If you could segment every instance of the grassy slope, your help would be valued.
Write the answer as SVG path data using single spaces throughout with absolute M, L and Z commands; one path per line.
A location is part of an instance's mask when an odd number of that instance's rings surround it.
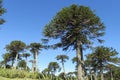
M 0 76 L 0 80 L 37 80 L 35 79 L 29 79 L 23 78 L 25 79 L 16 78 L 12 79 L 3 77 Z

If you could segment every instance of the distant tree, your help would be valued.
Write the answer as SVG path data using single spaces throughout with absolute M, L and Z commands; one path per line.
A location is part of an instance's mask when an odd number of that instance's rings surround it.
M 50 23 L 46 25 L 43 32 L 46 37 L 54 39 L 60 39 L 60 42 L 57 43 L 53 45 L 53 48 L 61 47 L 64 49 L 62 50 L 67 50 L 71 47 L 76 50 L 78 61 L 78 66 L 77 72 L 78 76 L 78 80 L 84 80 L 84 69 L 83 52 L 83 48 L 89 48 L 93 43 L 96 38 L 99 42 L 102 42 L 102 40 L 98 38 L 104 35 L 104 28 L 105 28 L 103 24 L 100 20 L 100 19 L 89 7 L 81 6 L 79 6 L 74 4 L 69 7 L 67 7 L 63 8 L 60 12 L 59 11 L 56 15 L 51 21 Z
M 56 71 L 60 71 L 60 67 L 58 63 L 56 62 L 50 62 L 48 66 L 48 68 L 53 76 L 54 74 L 55 76 L 55 73 Z
M 25 60 L 22 60 L 18 62 L 18 67 L 23 70 L 25 70 L 27 65 L 26 64 Z
M 68 61 L 69 57 L 66 55 L 57 55 L 56 58 L 58 61 L 59 59 L 62 64 L 62 66 L 64 74 L 65 74 L 65 72 L 64 61 L 65 63 L 67 59 Z
M 43 74 L 48 75 L 50 74 L 50 70 L 47 68 L 45 68 L 42 72 Z
M 77 57 L 73 57 L 72 59 L 72 63 L 76 63 L 76 67 L 75 65 L 76 71 L 77 69 L 78 62 L 76 61 L 78 61 Z
M 5 21 L 5 20 L 1 18 L 2 15 L 6 12 L 5 8 L 3 8 L 2 4 L 2 0 L 0 0 L 0 20 L 0 25 L 4 23 Z
M 36 73 L 38 70 L 38 57 L 39 51 L 43 48 L 42 44 L 38 43 L 32 43 L 29 45 L 30 51 L 32 54 L 33 52 L 33 56 L 35 63 L 34 67 L 35 65 L 35 69 L 34 69 Z
M 35 60 L 30 60 L 29 62 L 33 63 L 32 64 L 32 72 L 36 71 L 35 70 L 35 66 L 34 68 L 35 62 Z
M 118 63 L 120 59 L 117 57 L 118 53 L 115 49 L 102 46 L 97 46 L 99 47 L 96 47 L 94 51 L 93 50 L 92 54 L 88 54 L 90 55 L 90 57 L 86 59 L 89 60 L 87 59 L 91 60 L 92 67 L 93 67 L 98 70 L 100 71 L 101 80 L 104 80 L 103 72 L 105 68 L 106 68 L 108 64 L 117 64 Z M 90 58 L 92 59 L 89 59 Z
M 7 64 L 10 60 L 11 54 L 10 53 L 6 53 L 2 55 L 3 58 L 2 65 L 3 63 L 6 68 Z
M 26 58 L 26 71 L 27 69 L 27 58 L 31 55 L 28 53 L 23 53 L 22 56 Z
M 14 63 L 14 66 L 16 70 L 17 62 L 18 58 L 20 57 L 19 54 L 21 52 L 23 52 L 26 47 L 26 44 L 25 43 L 21 41 L 15 40 L 16 41 L 12 41 L 9 45 L 6 45 L 6 50 L 13 54 L 14 56 L 15 54 L 15 58 L 16 62 L 15 60 L 16 63 Z

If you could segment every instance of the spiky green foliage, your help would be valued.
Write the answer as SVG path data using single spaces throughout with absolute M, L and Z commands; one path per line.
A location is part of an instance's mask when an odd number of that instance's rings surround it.
M 56 58 L 58 61 L 59 59 L 62 64 L 63 70 L 65 75 L 65 70 L 64 61 L 65 63 L 67 59 L 68 61 L 69 57 L 66 55 L 57 55 Z
M 0 0 L 0 25 L 4 23 L 5 21 L 1 16 L 7 11 L 3 8 L 2 4 L 2 0 Z
M 53 76 L 54 74 L 55 76 L 55 73 L 56 71 L 60 71 L 60 67 L 58 63 L 56 62 L 50 62 L 48 66 L 48 68 Z
M 14 55 L 15 55 L 16 62 L 14 66 L 16 68 L 18 57 L 19 59 L 19 54 L 18 56 L 19 53 L 24 51 L 26 47 L 26 44 L 25 43 L 21 41 L 15 40 L 16 41 L 12 41 L 9 45 L 6 45 L 6 50 L 13 54 Z
M 18 62 L 18 66 L 20 69 L 24 69 L 25 70 L 27 65 L 25 61 L 26 60 L 22 60 Z
M 99 37 L 104 35 L 104 28 L 105 28 L 102 22 L 101 22 L 99 17 L 95 15 L 95 14 L 89 7 L 74 5 L 69 6 L 71 7 L 66 7 L 61 10 L 61 11 L 57 13 L 55 17 L 52 19 L 50 23 L 45 26 L 44 31 L 45 32 L 43 32 L 46 37 L 52 38 L 57 39 L 55 38 L 60 38 L 61 40 L 61 42 L 60 42 L 62 45 L 63 49 L 67 50 L 70 46 L 74 46 L 74 48 L 76 48 L 76 44 L 77 40 L 80 40 L 83 44 L 84 45 L 87 47 L 88 45 L 94 43 L 90 40 L 96 39 L 100 38 Z
M 105 79 L 103 77 L 103 70 L 109 67 L 107 66 L 110 64 L 114 64 L 114 65 L 118 63 L 120 60 L 117 56 L 118 54 L 118 53 L 115 49 L 102 46 L 98 46 L 100 47 L 96 47 L 92 54 L 87 55 L 86 66 L 89 66 L 92 70 L 97 71 L 95 70 L 100 71 L 101 76 L 101 80 Z
M 43 47 L 43 45 L 39 43 L 32 43 L 27 47 L 30 48 L 30 52 L 33 53 L 33 57 L 35 62 L 33 66 L 35 69 L 32 69 L 37 72 L 38 70 L 38 58 L 37 60 L 39 52 Z
M 84 6 L 80 6 L 74 4 L 69 7 L 67 7 L 63 8 L 60 12 L 59 11 L 56 15 L 45 27 L 43 32 L 46 37 L 54 39 L 60 39 L 60 42 L 54 44 L 53 48 L 62 47 L 64 51 L 69 49 L 69 47 L 73 47 L 73 49 L 76 49 L 78 61 L 78 75 L 79 79 L 77 80 L 83 80 L 84 74 L 84 73 L 83 64 L 84 66 L 82 51 L 83 48 L 87 48 L 91 46 L 94 42 L 94 40 L 99 40 L 97 41 L 101 42 L 103 41 L 99 38 L 104 35 L 104 30 L 105 28 L 99 17 L 88 7 Z M 79 73 L 82 72 L 83 72 L 83 73 Z M 80 77 L 81 75 L 81 79 Z

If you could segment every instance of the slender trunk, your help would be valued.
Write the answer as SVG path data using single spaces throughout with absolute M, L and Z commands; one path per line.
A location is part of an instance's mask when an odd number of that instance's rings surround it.
M 27 69 L 27 56 L 26 58 L 26 71 Z
M 97 80 L 97 78 L 96 73 L 92 74 L 94 75 L 94 79 Z
M 110 70 L 111 80 L 113 80 L 113 76 L 111 68 Z
M 14 67 L 16 70 L 17 66 L 17 62 L 18 58 L 18 52 L 16 55 Z
M 38 69 L 38 52 L 36 50 L 35 57 L 35 70 L 37 73 Z
M 90 76 L 90 80 L 93 80 L 92 75 L 91 73 Z
M 64 62 L 62 62 L 62 64 L 64 75 L 64 79 L 66 75 L 64 64 Z
M 76 53 L 78 61 L 77 60 L 77 65 L 78 71 L 77 69 L 78 80 L 84 80 L 84 68 L 83 59 L 82 48 L 82 44 L 79 40 L 77 43 L 77 47 L 76 51 L 77 55 Z
M 62 64 L 64 74 L 65 74 L 65 70 L 64 63 L 63 61 Z
M 100 72 L 100 74 L 101 80 L 104 80 L 103 73 L 103 69 L 101 67 Z

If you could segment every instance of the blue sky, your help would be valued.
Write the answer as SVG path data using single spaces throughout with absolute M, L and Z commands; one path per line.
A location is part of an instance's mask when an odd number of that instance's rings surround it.
M 120 1 L 118 0 L 33 0 L 4 0 L 3 6 L 6 8 L 7 12 L 7 13 L 4 14 L 3 17 L 6 21 L 6 23 L 2 25 L 0 25 L 1 30 L 0 31 L 0 55 L 1 55 L 6 52 L 4 48 L 7 43 L 8 45 L 11 41 L 16 40 L 20 40 L 28 44 L 32 42 L 41 42 L 41 38 L 43 38 L 43 36 L 42 32 L 44 27 L 56 14 L 59 11 L 64 7 L 70 6 L 72 4 L 76 4 L 81 5 L 88 6 L 93 10 L 95 10 L 96 15 L 98 15 L 106 26 L 106 33 L 103 39 L 105 39 L 105 43 L 102 44 L 108 47 L 112 47 L 115 48 L 119 53 L 120 51 L 120 43 L 119 45 L 120 37 L 118 36 L 120 33 L 120 19 L 119 13 L 120 15 L 120 4 L 119 6 Z M 39 56 L 39 67 L 40 71 L 47 67 L 48 63 L 52 61 L 56 61 L 55 59 L 56 55 L 65 53 L 66 54 L 70 57 L 70 59 L 74 56 L 75 56 L 75 51 L 71 51 L 63 52 L 62 49 L 59 49 L 55 50 L 42 50 L 40 55 Z M 71 61 L 71 60 L 68 61 L 65 63 L 67 71 L 74 71 L 74 68 L 75 64 L 73 65 Z M 89 51 L 85 51 L 85 54 L 89 53 Z M 0 60 L 2 60 L 2 57 L 0 57 Z M 30 63 L 29 65 L 31 66 Z M 31 58 L 32 60 L 32 57 Z

